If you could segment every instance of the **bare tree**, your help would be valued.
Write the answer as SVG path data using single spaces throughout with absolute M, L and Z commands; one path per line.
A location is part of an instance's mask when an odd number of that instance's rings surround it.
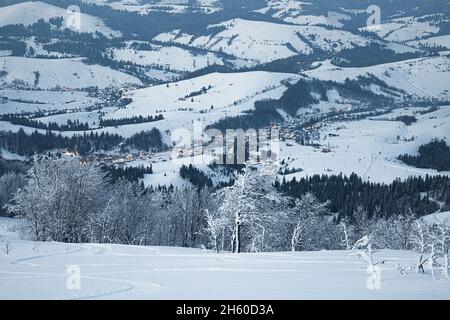
M 443 265 L 442 263 L 441 268 L 442 276 L 446 279 L 450 279 L 449 272 L 450 261 L 449 260 L 450 236 L 450 229 L 448 224 L 448 220 L 446 221 L 437 218 L 432 228 L 431 236 L 435 245 L 437 248 L 439 253 L 443 260 Z
M 220 252 L 220 240 L 223 236 L 224 230 L 227 226 L 227 222 L 225 218 L 221 216 L 216 213 L 214 213 L 207 208 L 205 211 L 206 222 L 207 224 L 206 231 L 210 237 L 212 246 L 216 252 Z
M 17 192 L 8 208 L 11 212 L 24 218 L 29 222 L 33 233 L 36 240 L 51 240 L 65 242 L 81 242 L 89 240 L 86 230 L 86 222 L 90 212 L 100 209 L 103 192 L 103 176 L 99 168 L 81 165 L 78 160 L 59 160 L 39 159 L 35 158 L 33 167 L 29 170 L 27 184 Z
M 274 187 L 274 176 L 269 172 L 265 171 L 263 166 L 253 166 L 247 165 L 241 174 L 237 174 L 233 185 L 220 190 L 215 194 L 221 201 L 218 209 L 219 215 L 227 219 L 228 223 L 228 228 L 231 232 L 230 243 L 232 253 L 240 253 L 242 248 L 243 231 L 248 235 L 253 235 L 251 242 L 256 234 L 260 237 L 262 245 L 264 245 L 265 230 L 265 226 L 273 221 L 273 214 L 278 213 L 273 210 L 280 198 Z M 241 230 L 244 226 L 247 230 Z
M 3 241 L 3 245 L 2 250 L 6 255 L 9 255 L 10 251 L 11 253 L 12 246 L 10 241 L 8 237 L 4 237 Z
M 373 256 L 375 252 L 373 249 L 373 235 L 367 235 L 362 238 L 356 242 L 352 249 L 354 251 L 353 255 L 357 256 L 363 259 L 367 272 L 370 276 L 368 280 L 368 285 L 375 289 L 379 289 L 380 281 L 380 270 L 378 266 L 379 265 L 384 263 L 384 261 L 375 262 Z
M 327 215 L 328 211 L 327 207 L 329 204 L 329 202 L 321 203 L 314 195 L 310 193 L 306 193 L 299 199 L 295 200 L 295 206 L 291 212 L 291 222 L 292 226 L 291 243 L 291 251 L 295 252 L 298 244 L 302 241 L 305 233 L 308 228 L 315 223 L 317 223 L 321 216 Z
M 25 175 L 13 172 L 4 174 L 0 178 L 0 215 L 3 210 L 11 199 L 12 199 L 15 193 L 26 184 Z
M 410 236 L 410 242 L 419 254 L 416 263 L 415 270 L 418 274 L 420 272 L 425 273 L 424 267 L 425 262 L 426 263 L 429 258 L 426 258 L 425 256 L 429 246 L 429 234 L 428 227 L 424 224 L 420 222 L 416 222 L 411 231 Z
M 349 221 L 350 220 L 346 217 L 340 221 L 339 226 L 340 230 L 341 230 L 343 235 L 342 239 L 341 244 L 345 249 L 346 250 L 351 250 L 350 239 L 351 227 Z

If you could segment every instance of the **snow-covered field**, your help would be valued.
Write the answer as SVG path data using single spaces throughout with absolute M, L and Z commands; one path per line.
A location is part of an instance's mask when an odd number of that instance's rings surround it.
M 450 284 L 448 280 L 433 280 L 430 274 L 409 273 L 400 276 L 398 265 L 405 267 L 414 265 L 416 256 L 414 252 L 383 250 L 375 254 L 376 261 L 386 261 L 381 266 L 380 282 L 381 288 L 377 290 L 368 289 L 369 276 L 359 259 L 345 251 L 291 252 L 244 254 L 215 253 L 199 249 L 93 244 L 40 243 L 21 240 L 16 233 L 6 231 L 8 224 L 12 224 L 10 219 L 0 218 L 0 234 L 10 236 L 10 255 L 0 252 L 0 299 L 450 299 Z M 80 290 L 74 289 L 72 281 L 80 270 Z
M 145 15 L 151 12 L 166 12 L 175 13 L 195 12 L 199 12 L 209 14 L 221 11 L 221 7 L 218 5 L 216 0 L 200 0 L 196 1 L 196 6 L 192 7 L 188 5 L 188 0 L 165 0 L 153 1 L 149 3 L 142 0 L 82 0 L 83 2 L 92 4 L 109 6 L 111 9 L 122 11 L 134 12 Z
M 0 26 L 15 24 L 31 25 L 42 19 L 47 22 L 52 18 L 59 17 L 63 17 L 63 22 L 60 28 L 69 28 L 74 31 L 92 33 L 99 32 L 108 37 L 116 37 L 121 35 L 121 33 L 113 30 L 105 25 L 105 24 L 101 19 L 79 12 L 76 13 L 80 16 L 74 20 L 74 16 L 72 12 L 66 8 L 62 8 L 39 1 L 33 2 L 30 1 L 0 8 Z M 76 23 L 79 19 L 80 23 Z
M 333 123 L 320 130 L 322 149 L 294 144 L 283 144 L 280 156 L 288 162 L 290 168 L 303 169 L 304 171 L 286 176 L 287 180 L 316 174 L 337 174 L 342 173 L 348 175 L 355 173 L 369 181 L 390 183 L 397 178 L 405 179 L 411 176 L 420 176 L 441 174 L 448 175 L 450 172 L 439 172 L 432 170 L 415 168 L 407 165 L 396 159 L 400 154 L 416 154 L 420 145 L 428 143 L 435 138 L 443 139 L 448 138 L 450 128 L 447 119 L 450 115 L 450 107 L 446 106 L 433 113 L 422 115 L 414 115 L 419 121 L 408 127 L 400 121 L 388 121 L 400 115 L 412 115 L 414 109 L 399 109 L 394 112 L 375 118 L 358 121 Z M 328 153 L 321 152 L 324 149 L 330 149 Z
M 373 75 L 382 80 L 390 86 L 405 91 L 407 94 L 422 98 L 449 99 L 450 66 L 449 68 L 450 58 L 447 56 L 415 59 L 392 63 L 382 64 L 374 66 L 358 68 L 344 68 L 335 66 L 328 60 L 317 64 L 318 68 L 305 72 L 305 75 L 322 80 L 328 80 L 342 82 L 347 78 L 351 79 L 355 79 L 359 76 Z
M 350 16 L 340 13 L 330 11 L 326 14 L 314 15 L 303 13 L 303 8 L 311 5 L 311 3 L 292 0 L 267 0 L 267 7 L 255 11 L 264 14 L 270 13 L 272 17 L 280 19 L 286 22 L 301 25 L 326 25 L 338 28 L 342 27 L 343 25 L 341 21 L 350 19 Z
M 74 89 L 92 87 L 104 88 L 112 86 L 123 86 L 129 84 L 138 85 L 142 83 L 135 77 L 122 72 L 116 71 L 110 68 L 97 65 L 89 65 L 84 63 L 81 58 L 71 59 L 35 59 L 20 57 L 1 57 L 0 62 L 7 74 L 0 79 L 0 86 L 5 87 L 13 85 L 20 85 L 31 88 L 48 89 L 60 87 Z
M 314 48 L 319 48 L 326 51 L 332 52 L 354 47 L 367 45 L 370 41 L 363 37 L 346 31 L 338 30 L 329 30 L 322 27 L 279 24 L 260 21 L 252 21 L 240 19 L 234 19 L 209 27 L 223 28 L 224 30 L 214 34 L 196 37 L 176 30 L 158 35 L 155 40 L 168 43 L 177 43 L 216 52 L 223 52 L 242 59 L 247 60 L 251 63 L 264 63 L 279 59 L 287 58 L 299 54 L 310 54 L 314 52 Z
M 153 123 L 152 126 L 164 131 L 188 127 L 192 127 L 193 121 L 202 121 L 204 126 L 213 123 L 222 118 L 238 115 L 244 111 L 253 109 L 255 101 L 269 98 L 278 99 L 286 89 L 283 81 L 292 81 L 299 79 L 299 75 L 283 73 L 257 72 L 247 72 L 245 73 L 213 73 L 192 79 L 131 91 L 126 95 L 134 101 L 124 109 L 120 109 L 106 115 L 105 119 L 118 119 L 135 115 L 146 116 L 160 114 L 164 114 L 164 120 Z
M 415 47 L 419 47 L 424 45 L 426 46 L 435 47 L 439 46 L 448 49 L 450 49 L 450 35 L 442 35 L 444 36 L 439 36 L 418 40 L 408 42 L 407 44 Z
M 164 69 L 179 71 L 193 71 L 204 68 L 211 65 L 221 65 L 223 64 L 222 60 L 212 53 L 202 54 L 195 54 L 185 49 L 172 46 L 165 47 L 154 45 L 147 45 L 151 47 L 151 50 L 136 50 L 128 48 L 115 49 L 111 49 L 114 59 L 118 61 L 127 61 L 135 63 L 139 65 L 148 66 L 152 66 Z
M 438 33 L 440 29 L 439 27 L 430 23 L 431 22 L 423 21 L 416 17 L 405 17 L 407 18 L 395 19 L 391 20 L 385 23 L 381 23 L 379 30 L 376 31 L 378 35 L 386 40 L 394 42 L 404 42 L 412 40 L 418 39 Z
M 0 97 L 5 100 L 0 105 L 0 114 L 16 113 L 42 111 L 49 111 L 73 109 L 82 109 L 93 106 L 99 102 L 99 99 L 94 97 L 90 97 L 87 92 L 79 91 L 45 91 L 41 90 L 33 91 L 14 90 L 6 89 L 4 90 L 0 89 Z

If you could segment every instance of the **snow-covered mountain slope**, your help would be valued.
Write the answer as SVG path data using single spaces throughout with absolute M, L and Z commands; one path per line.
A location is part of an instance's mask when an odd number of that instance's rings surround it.
M 146 50 L 139 50 L 128 47 L 119 49 L 115 48 L 109 50 L 110 55 L 111 53 L 114 60 L 131 62 L 140 65 L 150 67 L 154 67 L 172 71 L 191 72 L 212 65 L 223 65 L 223 61 L 213 53 L 197 54 L 185 49 L 173 46 L 163 46 L 148 44 Z
M 418 47 L 424 46 L 440 48 L 441 47 L 449 51 L 450 47 L 450 35 L 444 35 L 442 36 L 438 36 L 426 38 L 424 39 L 407 42 L 407 44 L 411 46 Z
M 358 257 L 349 255 L 349 251 L 292 252 L 247 254 L 214 253 L 207 250 L 167 247 L 132 246 L 108 244 L 68 244 L 53 242 L 42 243 L 23 240 L 14 232 L 15 224 L 11 219 L 0 218 L 0 236 L 9 238 L 10 254 L 0 254 L 0 299 L 317 299 L 450 299 L 447 280 L 433 281 L 431 275 L 411 273 L 400 275 L 398 265 L 406 266 L 415 265 L 417 254 L 410 251 L 379 250 L 374 255 L 375 261 L 385 261 L 381 266 L 381 290 L 369 290 L 367 286 L 368 276 L 362 262 Z M 78 265 L 81 275 L 80 290 L 72 290 L 67 286 L 68 278 L 72 273 L 67 274 L 68 266 Z
M 450 212 L 437 212 L 423 217 L 418 221 L 420 221 L 426 224 L 431 225 L 443 223 L 449 225 L 450 225 Z
M 113 70 L 109 68 L 97 65 L 89 65 L 82 62 L 82 59 L 36 59 L 17 57 L 0 57 L 0 66 L 7 74 L 0 78 L 0 86 L 14 86 L 47 89 L 59 87 L 72 89 L 92 87 L 104 88 L 112 86 L 122 86 L 128 84 L 140 85 L 142 83 L 136 78 L 124 73 Z
M 382 64 L 374 66 L 358 68 L 344 68 L 333 65 L 330 61 L 326 61 L 316 64 L 317 68 L 303 73 L 312 78 L 342 82 L 347 78 L 351 79 L 355 79 L 359 76 L 372 75 L 383 81 L 392 87 L 402 90 L 409 95 L 421 98 L 446 100 L 450 98 L 450 88 L 448 84 L 450 83 L 450 56 L 440 56 L 438 57 L 422 58 L 392 63 Z
M 286 22 L 301 25 L 327 25 L 333 27 L 339 28 L 343 26 L 342 21 L 348 20 L 352 17 L 341 13 L 330 11 L 325 14 L 320 14 L 314 15 L 305 13 L 303 8 L 311 5 L 310 3 L 293 0 L 267 0 L 267 6 L 263 8 L 255 10 L 256 12 L 268 15 Z
M 228 73 L 213 73 L 195 78 L 126 92 L 122 97 L 133 100 L 129 105 L 113 110 L 109 108 L 103 108 L 104 115 L 102 119 L 121 119 L 136 116 L 153 116 L 160 114 L 164 115 L 164 120 L 153 122 L 112 127 L 93 130 L 95 132 L 104 132 L 115 133 L 128 137 L 139 132 L 156 128 L 166 134 L 164 143 L 171 144 L 170 135 L 174 130 L 184 128 L 192 131 L 194 123 L 198 121 L 202 123 L 203 129 L 208 125 L 227 117 L 239 115 L 243 112 L 254 109 L 254 103 L 259 100 L 280 98 L 285 91 L 287 83 L 295 83 L 300 77 L 299 75 L 284 73 L 262 72 Z M 69 119 L 74 120 L 78 119 L 82 122 L 90 122 L 97 121 L 98 115 L 96 110 L 92 114 L 85 112 L 70 113 L 63 115 L 40 118 L 40 122 L 55 122 L 63 124 Z M 35 128 L 13 125 L 5 121 L 0 121 L 0 128 L 17 132 L 21 127 L 28 133 L 34 132 Z M 6 105 L 10 108 L 19 108 L 18 103 L 11 104 L 9 100 Z M 71 136 L 80 132 L 65 131 L 62 135 Z M 39 110 L 39 105 L 32 104 L 29 111 Z M 39 98 L 39 93 L 33 96 L 39 101 L 46 100 Z M 41 104 L 42 109 L 46 109 L 47 105 Z M 44 134 L 46 130 L 38 130 Z M 83 107 L 80 101 L 79 108 Z
M 423 21 L 419 18 L 423 17 L 406 17 L 404 18 L 393 19 L 382 23 L 379 28 L 375 32 L 381 37 L 388 41 L 397 42 L 404 42 L 423 38 L 428 36 L 432 36 L 440 31 L 440 28 L 434 24 L 430 21 Z M 361 28 L 361 30 L 366 30 L 369 28 Z
M 158 35 L 155 40 L 167 43 L 177 43 L 216 52 L 223 52 L 236 57 L 247 60 L 251 63 L 266 63 L 274 60 L 286 58 L 301 54 L 312 54 L 316 48 L 329 52 L 337 52 L 343 49 L 366 45 L 371 41 L 363 37 L 346 31 L 326 29 L 318 26 L 304 26 L 281 24 L 259 21 L 252 21 L 240 19 L 234 19 L 209 27 L 221 30 L 211 35 L 195 36 L 183 33 L 178 30 Z
M 141 0 L 82 0 L 83 2 L 91 4 L 108 6 L 115 10 L 134 12 L 144 15 L 153 12 L 183 13 L 190 12 L 197 12 L 209 14 L 221 11 L 221 7 L 217 0 L 199 0 L 192 4 L 193 3 L 187 0 L 158 0 L 150 2 Z
M 450 175 L 450 172 L 439 172 L 432 170 L 415 168 L 407 165 L 397 159 L 398 155 L 409 154 L 416 154 L 419 147 L 435 139 L 448 139 L 450 135 L 450 106 L 446 106 L 435 112 L 422 115 L 413 112 L 423 110 L 415 108 L 398 109 L 391 113 L 370 119 L 355 121 L 343 121 L 327 124 L 319 130 L 320 140 L 316 141 L 321 145 L 321 148 L 302 146 L 289 142 L 284 145 L 281 152 L 282 158 L 289 163 L 289 168 L 303 169 L 302 172 L 289 175 L 285 179 L 297 178 L 317 174 L 337 174 L 341 173 L 348 175 L 355 173 L 368 181 L 390 183 L 397 178 L 405 179 L 410 176 L 443 175 Z M 410 127 L 399 121 L 392 121 L 399 115 L 413 115 L 419 120 Z
M 87 92 L 77 91 L 45 91 L 41 90 L 31 91 L 32 90 L 27 91 L 6 89 L 0 89 L 0 114 L 8 114 L 44 111 L 72 110 L 80 109 L 82 110 L 88 107 L 92 107 L 101 101 L 98 98 L 89 96 Z
M 63 17 L 64 21 L 62 23 L 61 28 L 69 28 L 74 31 L 92 33 L 99 32 L 108 37 L 116 37 L 121 35 L 121 33 L 113 30 L 105 25 L 105 24 L 101 19 L 83 13 L 79 13 L 79 23 L 74 23 L 78 18 L 74 19 L 74 13 L 66 8 L 62 8 L 39 1 L 35 2 L 26 2 L 4 7 L 0 7 L 0 26 L 15 24 L 22 24 L 26 26 L 31 25 L 42 19 L 47 22 L 52 18 Z
M 169 130 L 192 126 L 192 122 L 197 120 L 202 121 L 205 126 L 225 117 L 237 115 L 244 111 L 253 109 L 255 101 L 267 98 L 279 98 L 286 89 L 285 81 L 292 81 L 299 79 L 299 75 L 282 73 L 258 72 L 248 72 L 244 73 L 213 73 L 192 79 L 136 90 L 128 93 L 124 96 L 133 100 L 132 104 L 108 114 L 104 118 L 120 119 L 131 116 L 163 114 L 165 119 L 151 124 L 163 130 Z

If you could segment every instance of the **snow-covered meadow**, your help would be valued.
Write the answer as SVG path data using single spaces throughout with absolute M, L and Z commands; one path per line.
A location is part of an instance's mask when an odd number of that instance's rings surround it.
M 380 262 L 380 289 L 372 289 L 372 281 L 359 258 L 346 251 L 294 252 L 245 254 L 216 253 L 200 249 L 93 244 L 66 244 L 54 242 L 43 243 L 21 240 L 17 233 L 8 231 L 14 223 L 9 219 L 3 217 L 0 221 L 0 235 L 9 237 L 10 251 L 8 255 L 4 252 L 5 242 L 1 241 L 0 264 L 0 299 L 450 299 L 450 282 L 446 280 L 433 280 L 430 274 L 418 274 L 411 272 L 401 275 L 398 269 L 415 265 L 416 254 L 409 251 L 382 250 L 374 255 L 375 261 Z M 74 280 L 79 270 L 81 279 L 79 291 Z
M 320 130 L 322 150 L 309 146 L 301 146 L 292 141 L 283 143 L 280 153 L 282 159 L 289 164 L 289 168 L 303 169 L 302 172 L 294 173 L 286 176 L 286 180 L 320 174 L 340 174 L 348 175 L 355 173 L 364 179 L 372 182 L 389 183 L 398 178 L 404 180 L 411 176 L 419 176 L 448 175 L 450 172 L 439 172 L 435 170 L 415 168 L 397 160 L 398 156 L 404 154 L 416 154 L 419 147 L 436 138 L 445 139 L 448 134 L 449 127 L 445 119 L 450 116 L 450 106 L 442 106 L 439 111 L 422 115 L 413 113 L 423 109 L 403 108 L 381 116 L 357 121 L 346 121 L 331 123 Z M 414 115 L 418 122 L 408 126 L 399 121 L 392 120 L 401 115 Z M 326 148 L 330 152 L 321 152 Z

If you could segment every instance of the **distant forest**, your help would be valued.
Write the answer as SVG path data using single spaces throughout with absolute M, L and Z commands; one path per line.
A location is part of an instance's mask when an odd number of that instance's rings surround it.
M 410 155 L 406 154 L 398 156 L 398 159 L 409 165 L 419 168 L 429 169 L 433 169 L 439 171 L 450 171 L 450 148 L 444 140 L 437 140 L 437 139 L 429 143 L 421 146 L 420 146 L 418 151 L 418 155 Z
M 93 132 L 80 134 L 69 137 L 54 133 L 46 130 L 45 134 L 34 131 L 31 135 L 27 135 L 21 127 L 17 133 L 9 131 L 0 131 L 0 148 L 21 156 L 31 156 L 36 153 L 40 154 L 59 149 L 67 149 L 78 153 L 83 156 L 87 155 L 92 152 L 107 151 L 117 147 L 122 143 L 140 150 L 149 151 L 164 151 L 167 147 L 162 141 L 162 136 L 158 129 L 154 128 L 149 131 L 144 131 L 136 134 L 128 138 L 125 138 L 117 134 L 111 134 L 107 132 Z

